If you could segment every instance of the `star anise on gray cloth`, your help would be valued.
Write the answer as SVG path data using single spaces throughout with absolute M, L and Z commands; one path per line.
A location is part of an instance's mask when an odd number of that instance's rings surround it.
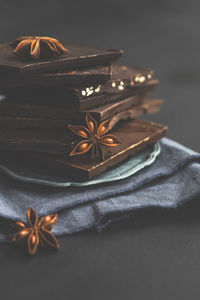
M 110 120 L 107 120 L 103 122 L 98 126 L 96 121 L 89 113 L 87 114 L 86 115 L 86 120 L 87 128 L 83 126 L 70 125 L 70 123 L 68 126 L 71 131 L 77 135 L 83 138 L 84 138 L 84 140 L 78 143 L 71 152 L 69 156 L 73 156 L 83 154 L 87 152 L 91 149 L 91 150 L 92 156 L 91 154 L 92 159 L 100 158 L 104 159 L 104 156 L 102 150 L 101 145 L 112 147 L 118 146 L 120 143 L 119 139 L 115 136 L 111 134 L 106 134 L 109 130 L 109 126 Z
M 23 57 L 30 57 L 36 60 L 40 58 L 47 58 L 52 57 L 59 56 L 68 52 L 70 51 L 64 47 L 59 41 L 53 38 L 49 37 L 27 36 L 23 36 L 18 38 L 13 42 L 12 41 L 11 46 L 14 48 L 13 53 L 16 55 Z
M 48 215 L 44 216 L 39 220 L 38 215 L 33 208 L 29 208 L 27 214 L 27 224 L 21 221 L 17 221 L 17 222 L 11 224 L 11 225 L 17 232 L 15 236 L 13 237 L 12 241 L 15 242 L 20 241 L 26 239 L 27 241 L 28 250 L 29 254 L 34 255 L 36 252 L 40 243 L 41 247 L 42 245 L 47 244 L 52 247 L 58 250 L 60 247 L 55 236 L 54 235 L 51 231 L 56 223 L 58 218 L 57 214 Z

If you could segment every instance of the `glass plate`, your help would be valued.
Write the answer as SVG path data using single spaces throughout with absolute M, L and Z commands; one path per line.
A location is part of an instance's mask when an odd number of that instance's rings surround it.
M 11 177 L 19 181 L 39 184 L 57 187 L 68 187 L 73 186 L 80 187 L 99 184 L 109 182 L 117 181 L 128 177 L 136 173 L 145 167 L 151 165 L 155 161 L 161 150 L 160 145 L 158 142 L 154 144 L 147 147 L 147 148 L 124 161 L 111 169 L 108 170 L 97 176 L 93 179 L 86 181 L 71 181 L 66 177 L 55 174 L 54 170 L 51 171 L 43 169 L 35 169 L 32 165 L 28 165 L 27 162 L 23 164 L 23 161 L 7 159 L 1 157 L 0 164 L 0 169 L 5 173 Z

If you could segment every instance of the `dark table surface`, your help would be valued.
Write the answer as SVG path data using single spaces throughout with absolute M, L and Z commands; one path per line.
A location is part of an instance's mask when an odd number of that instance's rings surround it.
M 62 248 L 57 254 L 43 250 L 34 257 L 28 257 L 24 252 L 9 244 L 0 246 L 0 299 L 18 299 L 22 300 L 43 299 L 85 299 L 90 300 L 107 299 L 112 300 L 131 299 L 163 299 L 200 299 L 200 294 L 200 197 L 178 209 L 148 209 L 136 211 L 129 219 L 111 225 L 100 234 L 90 231 L 58 239 Z M 174 1 L 149 0 L 131 1 L 127 0 L 77 1 L 19 1 L 1 1 L 0 20 L 0 32 L 1 42 L 10 41 L 20 35 L 46 35 L 64 38 L 68 40 L 125 49 L 122 61 L 128 64 L 154 68 L 160 84 L 154 96 L 164 98 L 165 104 L 161 113 L 147 118 L 169 125 L 168 136 L 195 150 L 200 151 L 199 125 L 200 97 L 200 38 L 199 1 L 190 0 Z

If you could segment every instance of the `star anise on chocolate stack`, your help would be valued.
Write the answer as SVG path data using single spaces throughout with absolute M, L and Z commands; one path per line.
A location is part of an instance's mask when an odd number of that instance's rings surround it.
M 49 37 L 27 36 L 23 36 L 18 38 L 10 45 L 14 48 L 13 53 L 19 56 L 24 57 L 30 57 L 36 60 L 40 58 L 47 58 L 52 57 L 59 56 L 68 52 L 70 51 L 64 47 L 59 41 L 53 38 Z
M 44 216 L 39 220 L 38 215 L 33 208 L 29 208 L 27 214 L 27 224 L 21 221 L 17 221 L 17 222 L 11 224 L 11 225 L 14 229 L 18 231 L 11 241 L 15 242 L 20 241 L 26 238 L 27 239 L 27 243 L 29 254 L 34 255 L 36 252 L 39 245 L 39 243 L 42 247 L 45 243 L 54 248 L 58 250 L 60 247 L 55 236 L 54 235 L 51 231 L 56 223 L 58 218 L 57 214 L 48 215 Z
M 91 154 L 92 159 L 94 159 L 99 158 L 104 159 L 103 151 L 102 150 L 101 145 L 112 147 L 118 146 L 120 143 L 119 139 L 115 136 L 111 134 L 106 134 L 109 130 L 109 126 L 110 120 L 107 120 L 103 122 L 98 126 L 96 121 L 89 113 L 87 114 L 86 115 L 86 120 L 87 128 L 83 126 L 70 125 L 70 123 L 68 126 L 71 131 L 77 135 L 83 138 L 84 138 L 84 140 L 78 143 L 71 152 L 69 156 L 73 156 L 83 154 L 87 152 L 91 149 L 91 150 L 92 156 Z

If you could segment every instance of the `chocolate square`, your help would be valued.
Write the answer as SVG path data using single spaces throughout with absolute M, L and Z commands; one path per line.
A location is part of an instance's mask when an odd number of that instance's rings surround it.
M 13 48 L 8 44 L 0 44 L 0 73 L 13 75 L 23 73 L 43 73 L 48 71 L 52 71 L 64 69 L 74 69 L 82 67 L 87 67 L 97 65 L 105 65 L 117 59 L 121 56 L 122 52 L 121 50 L 116 50 L 106 49 L 98 47 L 94 47 L 66 42 L 62 44 L 70 51 L 70 52 L 53 59 L 41 60 L 42 59 L 37 60 L 26 58 L 19 57 L 13 54 Z

